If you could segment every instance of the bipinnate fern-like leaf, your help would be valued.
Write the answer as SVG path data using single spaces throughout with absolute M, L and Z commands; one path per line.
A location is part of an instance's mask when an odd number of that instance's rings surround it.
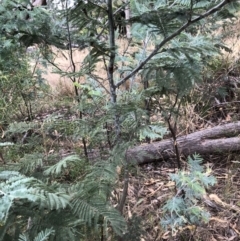
M 2 142 L 4 143 L 0 143 L 0 147 L 11 146 L 15 144 L 11 142 Z
M 37 204 L 38 202 L 39 207 L 43 209 L 56 210 L 63 209 L 67 207 L 70 203 L 69 203 L 71 196 L 67 193 L 68 192 L 57 185 L 54 185 L 51 187 L 46 186 L 44 183 L 39 183 L 36 187 L 34 191 L 34 193 L 38 198 L 36 202 Z
M 46 200 L 47 198 L 48 205 L 50 208 L 51 209 L 57 209 L 57 210 L 61 208 L 66 208 L 66 207 L 69 203 L 69 195 L 68 195 L 65 193 L 47 193 L 46 196 Z
M 190 224 L 188 223 L 197 225 L 203 222 L 208 222 L 210 214 L 202 208 L 199 204 L 199 200 L 201 200 L 203 196 L 206 192 L 205 187 L 209 186 L 214 184 L 215 179 L 213 176 L 209 176 L 209 172 L 204 172 L 204 168 L 200 166 L 202 159 L 198 154 L 188 158 L 189 162 L 189 171 L 179 171 L 179 173 L 174 174 L 170 174 L 171 179 L 176 183 L 176 187 L 178 191 L 176 196 L 167 201 L 163 208 L 164 216 L 161 221 L 162 226 L 166 228 L 171 228 L 172 232 L 176 232 L 178 227 Z M 184 193 L 184 195 L 181 194 Z
M 0 183 L 0 222 L 5 223 L 8 217 L 9 211 L 13 204 L 15 200 L 22 200 L 37 204 L 41 208 L 52 210 L 54 209 L 57 210 L 66 208 L 69 204 L 70 196 L 65 190 L 61 188 L 56 186 L 54 191 L 45 184 L 34 178 L 30 178 L 23 175 L 17 172 L 11 171 L 5 171 L 0 173 L 0 180 L 5 180 Z
M 182 198 L 176 197 L 174 197 L 169 200 L 168 200 L 166 205 L 165 205 L 163 209 L 164 211 L 168 210 L 171 213 L 180 213 L 183 208 L 185 207 L 184 200 Z
M 20 234 L 18 241 L 29 241 L 29 240 L 26 234 Z
M 10 123 L 10 124 L 7 130 L 6 134 L 19 134 L 26 133 L 28 131 L 39 128 L 39 125 L 35 123 L 29 122 L 31 123 L 21 122 L 15 122 L 17 123 L 13 122 L 15 123 Z
M 111 194 L 113 184 L 114 184 L 117 179 L 117 175 L 116 168 L 121 162 L 118 158 L 122 159 L 124 155 L 124 151 L 120 148 L 115 147 L 113 151 L 112 156 L 110 156 L 111 162 L 99 162 L 92 166 L 91 171 L 87 174 L 85 178 L 82 182 L 72 186 L 70 191 L 74 197 L 71 201 L 71 205 L 73 212 L 79 219 L 84 221 L 85 224 L 93 229 L 98 228 L 100 223 L 103 227 L 111 227 L 117 235 L 123 235 L 126 230 L 126 223 L 124 219 L 118 211 L 109 204 L 108 200 Z M 105 231 L 110 229 L 104 228 Z M 127 148 L 122 148 L 125 150 Z M 117 158 L 114 156 L 117 155 Z
M 68 156 L 63 159 L 54 165 L 50 167 L 46 170 L 44 171 L 44 175 L 55 175 L 53 174 L 59 175 L 62 171 L 63 169 L 67 168 L 68 165 L 73 162 L 79 162 L 82 160 L 78 157 L 80 156 L 74 155 L 70 155 L 72 156 Z
M 0 172 L 0 180 L 6 180 L 10 178 L 10 177 L 19 176 L 20 175 L 19 172 L 15 171 L 4 171 Z
M 30 187 L 30 185 L 34 180 L 34 178 L 29 178 L 22 175 L 16 172 L 13 172 L 5 171 L 0 173 L 0 179 L 5 180 L 4 182 L 0 182 L 0 222 L 6 223 L 5 222 L 8 216 L 9 211 L 14 201 L 14 200 L 25 199 L 30 200 L 28 201 L 34 202 L 37 200 L 37 196 L 35 196 L 33 192 L 34 188 Z
M 37 237 L 34 238 L 34 241 L 46 241 L 50 236 L 50 235 L 54 234 L 54 230 L 52 229 L 47 229 L 45 230 L 40 232 L 37 236 Z
M 162 139 L 163 137 L 167 132 L 167 128 L 160 125 L 147 125 L 142 127 L 141 127 L 139 131 L 139 138 L 141 142 L 143 140 L 147 137 L 151 139 L 158 139 L 156 138 Z
M 217 56 L 219 52 L 219 48 L 216 48 L 216 44 L 213 44 L 211 39 L 205 36 L 194 36 L 188 33 L 182 33 L 177 37 L 168 43 L 170 44 L 159 54 L 153 57 L 150 61 L 151 65 L 143 71 L 144 81 L 149 81 L 153 80 L 156 84 L 155 88 L 152 91 L 153 95 L 158 89 L 160 94 L 178 93 L 179 97 L 188 94 L 194 85 L 202 80 L 202 72 L 209 59 Z M 219 41 L 215 41 L 215 43 L 220 43 Z M 147 90 L 150 91 L 151 89 Z
M 91 200 L 86 200 L 78 198 L 76 198 L 73 202 L 73 209 L 75 214 L 85 221 L 87 225 L 92 226 L 93 223 L 97 223 L 101 216 L 103 221 L 102 226 L 106 226 L 110 225 L 113 229 L 115 233 L 121 236 L 126 232 L 126 227 L 127 229 L 126 223 L 124 219 L 117 210 L 112 207 L 109 205 L 107 205 L 105 201 L 100 198 L 95 198 L 90 201 Z
M 42 231 L 39 233 L 38 234 L 34 239 L 34 241 L 47 241 L 51 235 L 55 233 L 55 232 L 52 228 L 50 229 L 46 229 L 43 231 Z M 21 234 L 19 237 L 18 241 L 30 241 L 30 240 L 26 234 Z

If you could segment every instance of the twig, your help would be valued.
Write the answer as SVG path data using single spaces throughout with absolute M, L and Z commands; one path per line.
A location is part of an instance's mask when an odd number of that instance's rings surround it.
M 167 124 L 168 122 L 169 129 L 172 135 L 172 137 L 174 141 L 174 147 L 176 155 L 178 167 L 178 169 L 181 169 L 181 163 L 180 154 L 177 141 L 177 137 L 176 133 L 177 129 L 176 122 L 177 124 L 177 119 L 176 119 L 173 127 L 171 124 L 172 113 L 171 111 L 167 119 Z M 178 99 L 178 95 L 176 95 L 175 102 L 172 109 L 174 109 L 177 104 Z M 178 106 L 178 110 L 179 110 L 181 101 Z
M 126 165 L 124 167 L 124 184 L 122 196 L 119 202 L 118 209 L 121 214 L 123 214 L 123 210 L 126 200 L 126 199 L 128 192 L 129 176 L 129 167 L 128 169 L 129 164 L 126 158 Z M 125 156 L 127 159 L 127 150 Z
M 117 100 L 116 87 L 114 83 L 114 66 L 116 54 L 115 52 L 116 48 L 115 41 L 115 37 L 114 22 L 112 4 L 112 0 L 108 0 L 107 2 L 108 8 L 109 31 L 109 37 L 110 43 L 109 41 L 110 47 L 110 56 L 109 63 L 107 68 L 108 78 L 110 89 L 111 99 L 111 103 L 115 106 L 116 106 Z M 116 141 L 120 141 L 119 140 L 121 133 L 120 123 L 119 116 L 116 112 L 115 115 L 115 125 Z

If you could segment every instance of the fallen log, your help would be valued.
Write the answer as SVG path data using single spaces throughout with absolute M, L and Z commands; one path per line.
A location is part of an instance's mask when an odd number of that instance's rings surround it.
M 178 137 L 176 143 L 178 147 L 180 154 L 186 156 L 197 153 L 200 154 L 208 154 L 223 153 L 240 150 L 240 136 L 238 136 L 240 133 L 240 121 L 238 122 L 230 123 L 210 128 L 192 133 L 184 136 Z M 136 162 L 137 164 L 141 164 L 164 160 L 175 157 L 174 144 L 173 139 L 169 139 L 157 142 L 154 142 L 150 144 L 146 144 L 138 146 L 132 148 L 127 151 L 127 159 L 131 162 Z

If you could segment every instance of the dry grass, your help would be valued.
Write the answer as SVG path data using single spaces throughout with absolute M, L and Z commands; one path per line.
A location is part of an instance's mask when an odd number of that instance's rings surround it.
M 63 94 L 69 91 L 73 93 L 73 87 L 72 82 L 69 77 L 56 73 L 56 68 L 49 65 L 48 70 L 47 68 L 47 73 L 42 76 L 46 79 L 54 93 Z M 70 56 L 70 52 L 67 50 L 59 50 L 52 46 L 52 50 L 55 56 L 54 63 L 58 68 L 67 73 L 73 73 L 73 67 Z M 78 72 L 82 68 L 83 62 L 85 58 L 89 53 L 89 49 L 85 49 L 81 51 L 77 49 L 73 49 L 72 54 L 72 58 L 76 67 L 75 71 Z M 104 62 L 102 61 L 98 62 L 96 66 L 96 70 L 93 74 L 99 77 L 99 80 L 101 80 L 101 84 L 109 90 L 107 79 L 107 74 Z M 138 47 L 132 47 L 126 39 L 121 39 L 117 40 L 118 50 L 121 55 L 129 55 L 138 50 Z M 78 82 L 82 83 L 86 80 L 82 77 L 77 79 Z M 128 83 L 123 87 L 128 89 Z
M 59 95 L 64 95 L 68 93 L 72 94 L 73 93 L 73 89 L 74 87 L 72 81 L 69 77 L 61 75 L 62 74 L 56 73 L 60 70 L 63 71 L 67 73 L 72 73 L 73 69 L 73 65 L 72 65 L 69 51 L 65 50 L 59 50 L 52 46 L 52 50 L 55 56 L 54 60 L 54 64 L 60 69 L 56 69 L 54 66 L 49 65 L 46 75 L 45 73 L 42 78 L 46 79 L 54 93 L 61 94 Z M 79 71 L 81 66 L 84 59 L 87 55 L 88 53 L 86 50 L 80 51 L 77 49 L 73 49 L 73 51 L 72 51 L 74 63 L 76 67 L 76 72 Z M 78 82 L 81 79 L 77 79 Z

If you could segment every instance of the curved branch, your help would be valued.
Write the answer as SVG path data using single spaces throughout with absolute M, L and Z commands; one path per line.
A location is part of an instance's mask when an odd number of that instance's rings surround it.
M 176 31 L 172 34 L 164 39 L 159 45 L 157 45 L 150 55 L 143 61 L 130 73 L 118 82 L 115 86 L 118 88 L 123 84 L 130 78 L 133 76 L 146 65 L 146 63 L 154 57 L 164 45 L 178 35 L 188 27 L 194 23 L 195 23 L 208 16 L 216 12 L 226 5 L 236 0 L 223 0 L 223 1 L 203 14 L 195 18 L 196 19 L 189 20 Z

